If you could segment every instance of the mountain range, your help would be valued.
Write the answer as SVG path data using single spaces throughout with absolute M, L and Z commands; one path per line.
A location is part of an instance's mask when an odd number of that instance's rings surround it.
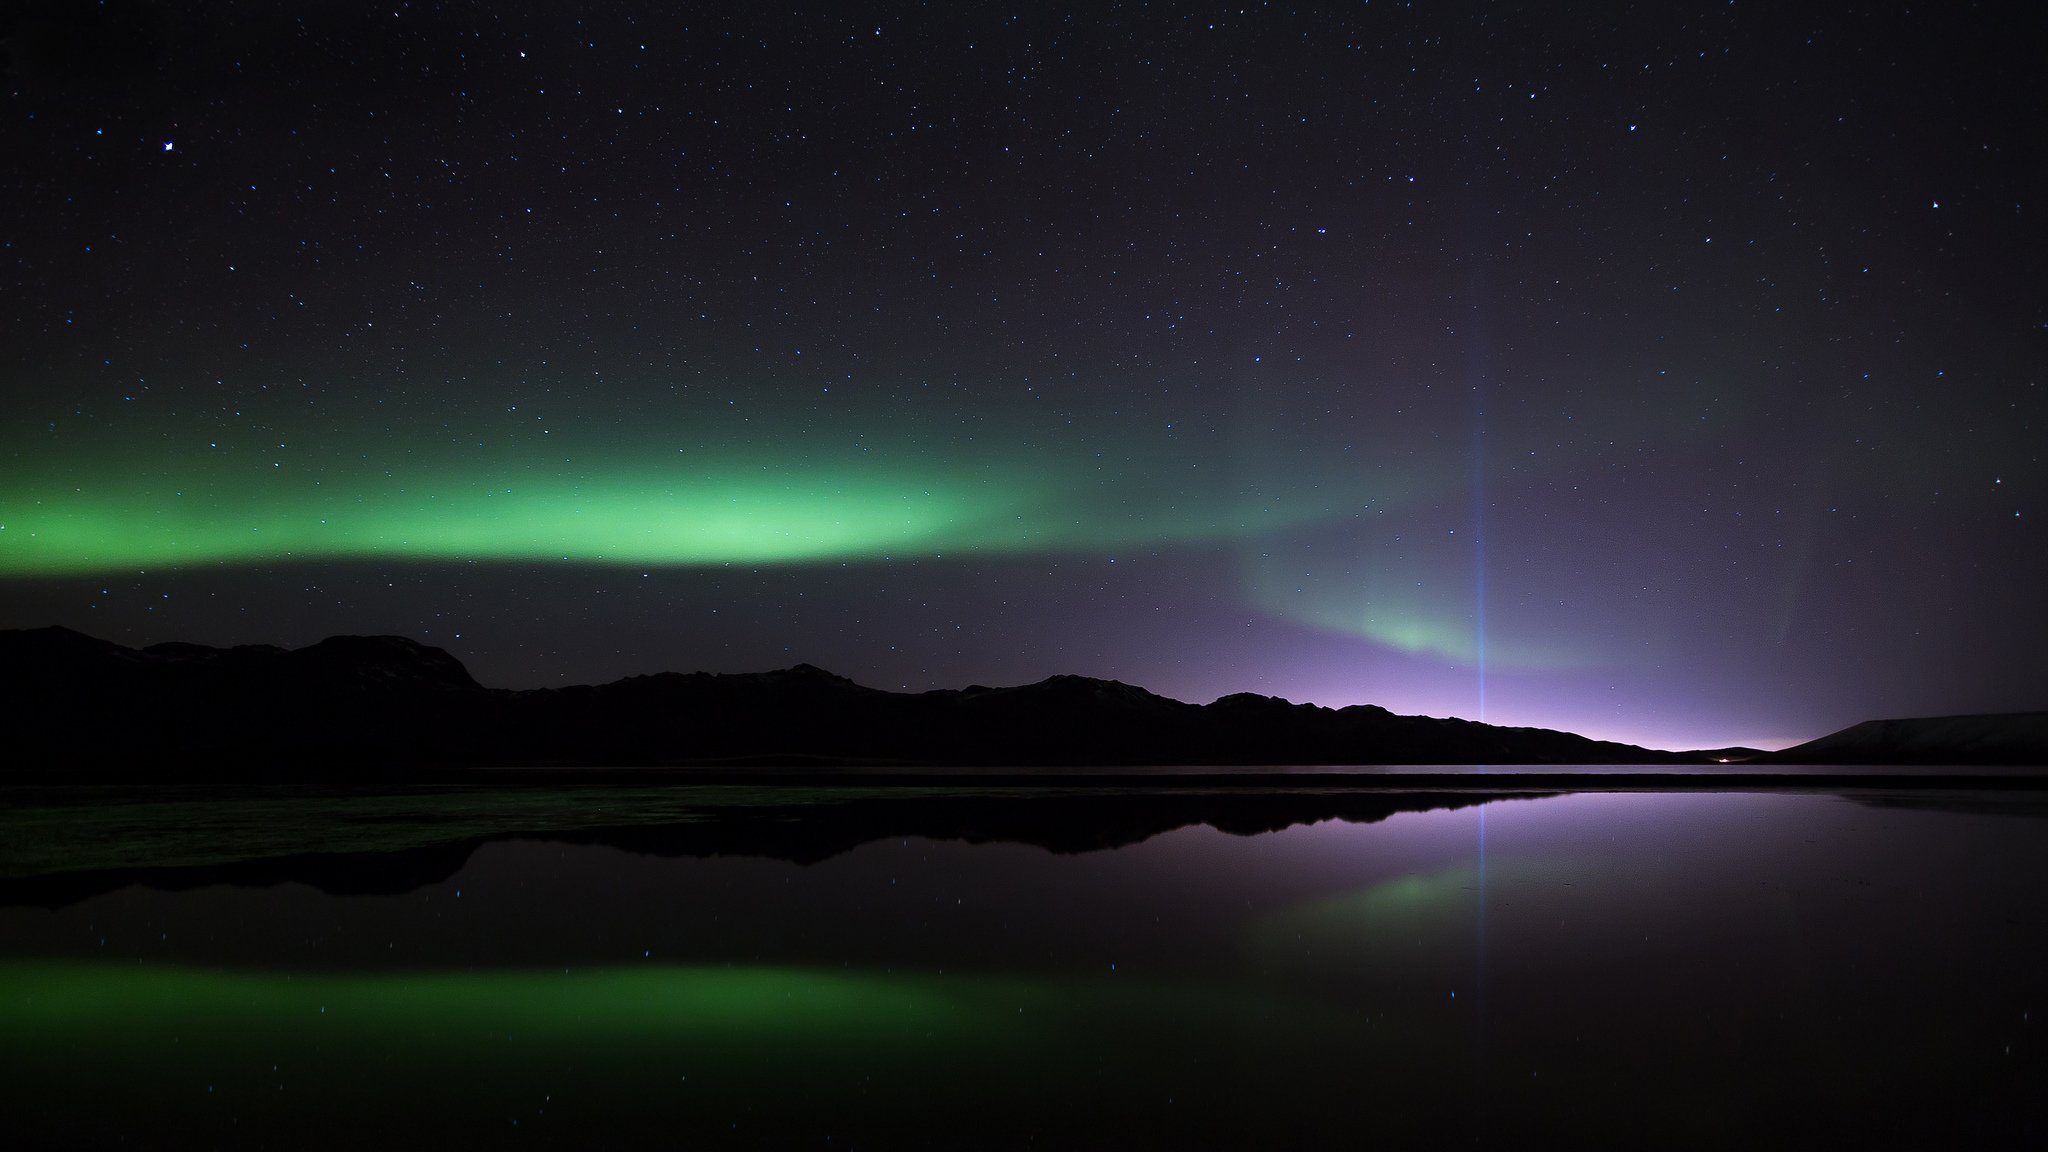
M 8 779 L 289 780 L 313 771 L 396 776 L 471 767 L 729 766 L 1068 766 L 1346 764 L 1692 764 L 1765 758 L 1752 748 L 1665 752 L 1549 730 L 1400 715 L 1370 704 L 1331 708 L 1246 693 L 1195 706 L 1116 681 L 1064 675 L 1021 686 L 894 692 L 869 688 L 810 665 L 746 674 L 662 673 L 589 686 L 524 690 L 484 688 L 449 652 L 395 636 L 337 636 L 300 649 L 167 643 L 134 649 L 58 627 L 0 631 L 0 695 L 12 717 Z M 1768 757 L 1798 762 L 2036 763 L 2048 759 L 2048 713 L 2016 717 L 1890 722 L 1867 734 L 1868 724 Z

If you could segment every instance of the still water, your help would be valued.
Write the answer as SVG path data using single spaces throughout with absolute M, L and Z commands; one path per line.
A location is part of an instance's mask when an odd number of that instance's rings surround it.
M 1062 797 L 1017 793 L 995 801 L 829 796 L 804 806 L 675 790 L 627 804 L 656 822 L 574 821 L 379 851 L 8 877 L 0 893 L 0 1113 L 27 1146 L 260 1147 L 1165 1147 L 1577 1145 L 1622 1146 L 2044 1146 L 2048 993 L 2048 825 L 2032 795 L 1587 792 L 1538 796 Z M 131 804 L 103 834 L 118 846 L 218 810 Z M 16 804 L 17 849 L 49 814 Z M 421 808 L 477 809 L 474 797 L 419 799 Z

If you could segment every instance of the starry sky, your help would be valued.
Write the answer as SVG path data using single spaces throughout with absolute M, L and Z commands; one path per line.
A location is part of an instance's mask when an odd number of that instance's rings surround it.
M 0 626 L 66 625 L 121 642 L 307 643 L 334 632 L 397 633 L 448 648 L 496 687 L 588 682 L 659 670 L 747 671 L 808 661 L 882 688 L 1022 683 L 1063 672 L 1117 678 L 1198 703 L 1235 690 L 1557 728 L 1665 747 L 1784 745 L 1871 717 L 2044 708 L 2048 359 L 2041 40 L 2026 6 L 1756 4 L 628 4 L 29 0 L 0 19 Z

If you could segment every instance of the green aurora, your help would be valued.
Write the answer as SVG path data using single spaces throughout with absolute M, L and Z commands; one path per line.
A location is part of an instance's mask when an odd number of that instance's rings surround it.
M 1273 412 L 1245 427 L 1198 431 L 1109 420 L 1083 431 L 1024 415 L 1002 437 L 916 433 L 885 404 L 850 405 L 829 432 L 816 418 L 772 410 L 735 429 L 698 410 L 644 418 L 602 409 L 550 424 L 514 408 L 487 419 L 421 419 L 380 447 L 294 428 L 298 421 L 273 414 L 262 435 L 190 424 L 185 445 L 168 450 L 133 427 L 75 456 L 62 451 L 68 433 L 18 444 L 0 487 L 0 579 L 60 579 L 139 571 L 360 561 L 670 567 L 839 565 L 911 559 L 1062 555 L 1102 558 L 1168 548 L 1219 548 L 1234 556 L 1245 605 L 1296 625 L 1467 668 L 1478 662 L 1469 552 L 1462 537 L 1424 541 L 1442 503 L 1463 481 L 1387 443 L 1339 441 L 1301 416 Z M 1496 620 L 1486 658 L 1501 669 L 1583 667 L 1583 646 L 1523 636 Z M 1325 450 L 1275 452 L 1270 424 Z
M 1080 445 L 1048 450 L 1024 442 L 986 451 L 866 438 L 851 447 L 792 432 L 702 449 L 621 448 L 560 436 L 569 452 L 550 456 L 525 446 L 479 452 L 474 460 L 444 446 L 406 453 L 395 462 L 285 453 L 121 453 L 88 463 L 20 459 L 0 490 L 0 576 L 57 576 L 166 566 L 245 565 L 365 558 L 647 565 L 795 564 L 957 554 L 1110 553 L 1120 549 L 1247 539 L 1282 529 L 1342 519 L 1405 488 L 1407 482 L 1360 471 L 1256 477 L 1182 467 L 1186 475 L 1161 479 L 1167 447 L 1135 440 L 1114 454 Z

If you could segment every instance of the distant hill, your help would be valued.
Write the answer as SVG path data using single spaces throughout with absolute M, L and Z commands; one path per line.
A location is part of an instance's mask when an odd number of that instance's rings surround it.
M 2048 765 L 2048 712 L 2031 712 L 1867 721 L 1820 738 L 1758 758 L 1769 762 L 1888 765 L 1895 764 L 1953 765 Z
M 664 673 L 591 686 L 516 691 L 484 688 L 448 652 L 398 637 L 335 637 L 302 649 L 169 643 L 135 650 L 62 628 L 0 631 L 0 699 L 11 718 L 8 779 L 293 779 L 310 770 L 344 770 L 352 777 L 473 766 L 827 765 L 1060 766 L 1324 764 L 1459 764 L 1704 763 L 1737 752 L 1669 753 L 1547 730 L 1398 715 L 1376 706 L 1328 708 L 1246 693 L 1195 706 L 1115 681 L 1058 675 L 1030 685 L 902 693 L 872 689 L 808 665 L 755 674 Z

